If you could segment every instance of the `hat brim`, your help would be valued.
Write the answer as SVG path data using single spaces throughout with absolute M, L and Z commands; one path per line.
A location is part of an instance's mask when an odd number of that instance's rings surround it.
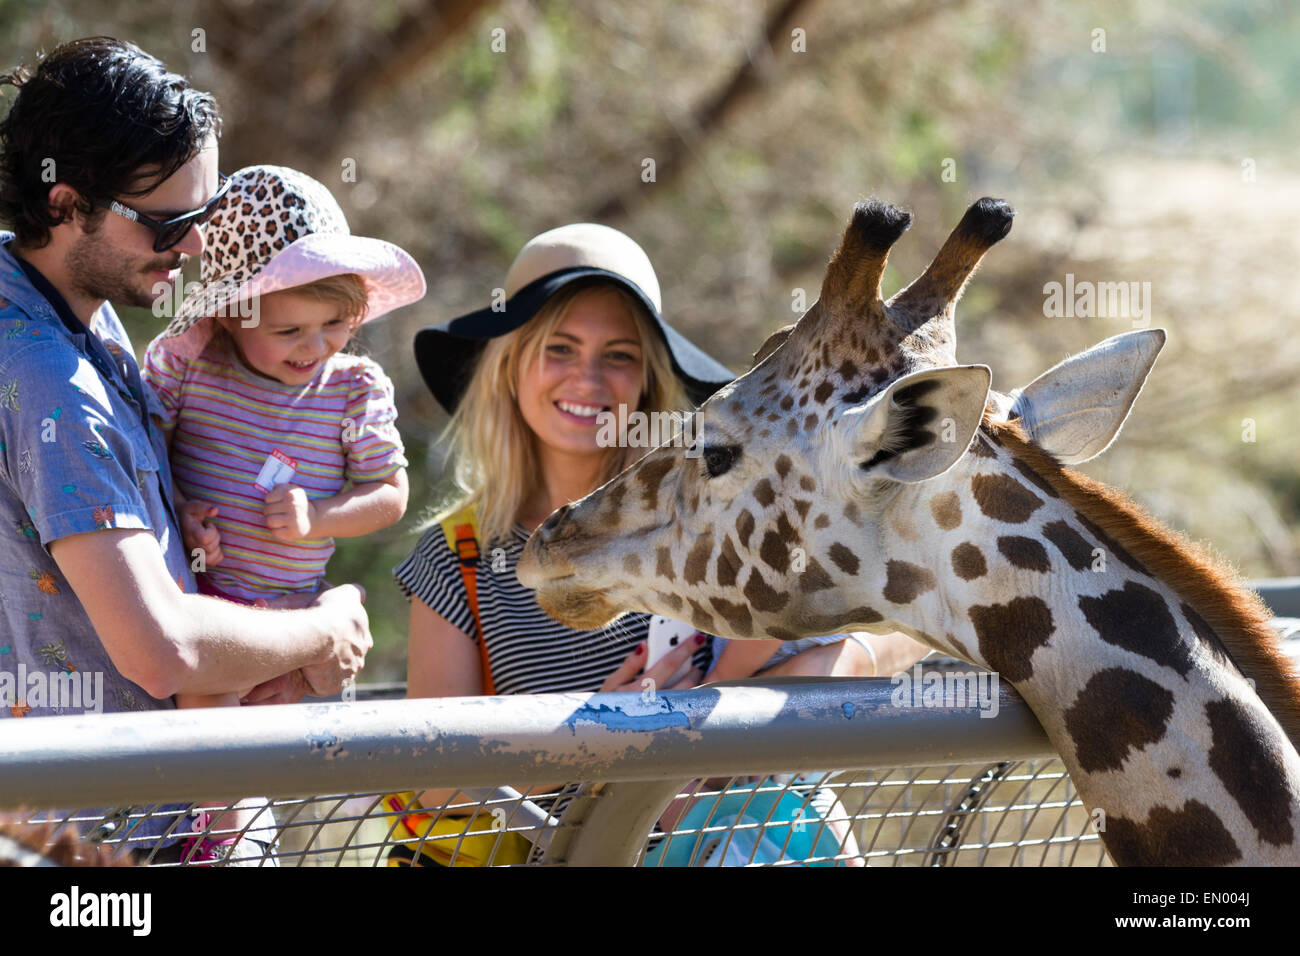
M 614 272 L 594 267 L 573 267 L 543 276 L 521 289 L 497 308 L 487 307 L 417 333 L 414 344 L 416 361 L 425 383 L 441 406 L 449 413 L 454 413 L 471 379 L 478 361 L 488 341 L 517 329 L 533 318 L 549 299 L 566 286 L 579 281 L 606 280 L 622 285 L 642 302 L 668 349 L 672 365 L 692 402 L 700 404 L 716 391 L 736 378 L 734 373 L 691 342 L 664 321 L 656 304 L 634 283 Z
M 421 299 L 427 290 L 422 270 L 411 256 L 398 246 L 383 240 L 337 233 L 315 233 L 300 238 L 278 253 L 261 269 L 241 281 L 209 281 L 196 293 L 186 298 L 163 334 L 166 338 L 184 334 L 205 317 L 231 313 L 240 302 L 287 290 L 335 275 L 356 274 L 364 281 L 367 293 L 367 309 L 363 321 L 368 322 Z

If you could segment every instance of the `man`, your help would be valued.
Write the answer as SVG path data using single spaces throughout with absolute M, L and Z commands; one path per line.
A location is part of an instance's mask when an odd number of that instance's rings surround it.
M 177 691 L 209 694 L 252 689 L 244 703 L 280 702 L 333 693 L 360 670 L 372 643 L 359 589 L 348 585 L 321 593 L 309 607 L 266 611 L 198 595 L 169 495 L 172 487 L 164 439 L 151 415 L 160 411 L 150 390 L 142 385 L 130 342 L 107 300 L 148 307 L 188 258 L 203 252 L 202 225 L 220 198 L 217 139 L 220 122 L 215 102 L 129 42 L 90 37 L 51 50 L 32 75 L 20 70 L 0 80 L 19 89 L 0 131 L 0 221 L 15 231 L 0 233 L 0 537 L 0 714 L 0 719 L 83 712 L 167 709 Z

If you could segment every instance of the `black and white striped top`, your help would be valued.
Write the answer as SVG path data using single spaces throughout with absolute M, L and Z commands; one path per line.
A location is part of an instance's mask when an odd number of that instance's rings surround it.
M 538 606 L 534 592 L 520 585 L 515 570 L 529 532 L 521 525 L 515 525 L 507 545 L 482 553 L 476 570 L 478 598 L 496 694 L 596 692 L 639 642 L 647 638 L 650 615 L 630 614 L 601 630 L 577 632 L 548 617 Z M 393 571 L 399 585 L 407 595 L 417 597 L 454 626 L 477 640 L 476 628 L 456 556 L 448 546 L 442 528 L 436 524 L 426 530 L 413 552 Z M 708 669 L 712 649 L 708 642 L 693 657 L 694 666 Z

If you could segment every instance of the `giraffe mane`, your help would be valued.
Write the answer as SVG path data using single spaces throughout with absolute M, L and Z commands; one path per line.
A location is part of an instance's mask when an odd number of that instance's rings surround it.
M 1270 623 L 1272 615 L 1259 596 L 1245 585 L 1236 572 L 1202 545 L 1160 523 L 1124 493 L 1058 463 L 1052 456 L 1031 442 L 1019 424 L 995 420 L 990 409 L 981 423 L 1008 451 L 1052 487 L 1064 501 L 1095 524 L 1188 604 L 1213 630 L 1245 677 L 1255 680 L 1257 695 L 1278 721 L 1293 745 L 1300 752 L 1300 675 L 1281 647 L 1280 636 Z

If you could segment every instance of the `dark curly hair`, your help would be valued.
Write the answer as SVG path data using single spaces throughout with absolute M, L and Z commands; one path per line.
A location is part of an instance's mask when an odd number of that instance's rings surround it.
M 51 228 L 66 220 L 68 212 L 48 209 L 52 160 L 54 181 L 72 186 L 80 196 L 77 209 L 94 229 L 104 213 L 91 205 L 88 199 L 144 195 L 194 157 L 210 134 L 220 134 L 221 118 L 213 96 L 190 88 L 184 78 L 167 70 L 161 61 L 128 42 L 108 37 L 90 37 L 63 43 L 44 56 L 33 74 L 22 67 L 0 77 L 0 85 L 12 85 L 19 90 L 6 118 L 0 122 L 0 220 L 15 231 L 19 245 L 37 248 L 48 243 Z

